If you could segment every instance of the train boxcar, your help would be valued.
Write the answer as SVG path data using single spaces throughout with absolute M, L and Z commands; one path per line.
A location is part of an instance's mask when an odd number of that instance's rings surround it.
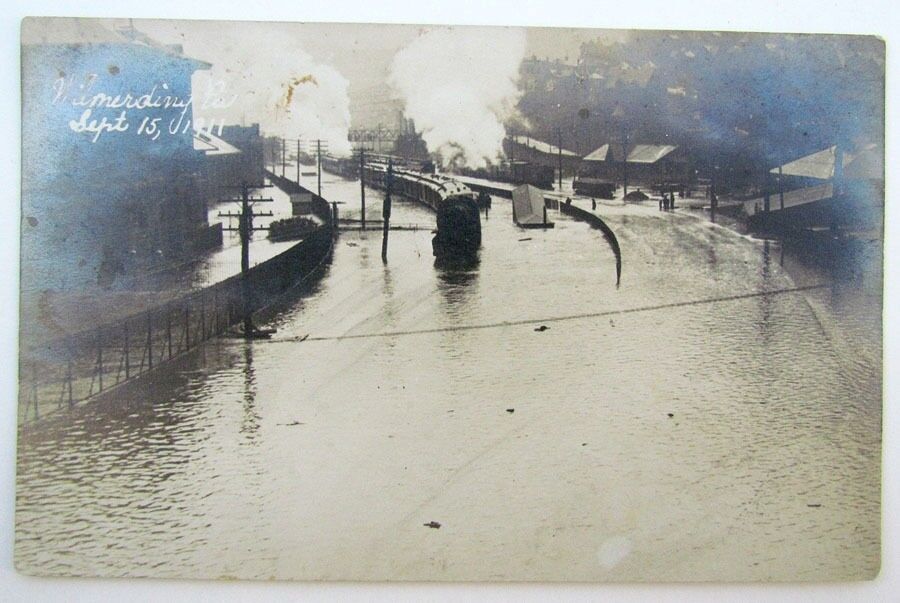
M 549 191 L 554 188 L 555 174 L 554 168 L 549 166 L 543 166 L 524 161 L 505 161 L 495 165 L 482 168 L 459 168 L 458 171 L 461 175 L 500 182 L 516 184 L 530 184 Z
M 432 208 L 436 213 L 437 229 L 432 241 L 433 253 L 438 259 L 455 258 L 470 258 L 476 255 L 481 244 L 481 232 L 480 215 L 474 192 L 461 182 L 445 176 L 399 169 L 393 170 L 392 193 L 423 203 Z M 365 174 L 367 184 L 380 189 L 386 189 L 387 166 L 381 163 L 366 163 Z
M 358 165 L 357 161 L 352 157 L 338 157 L 330 154 L 322 156 L 322 169 L 327 172 L 335 174 L 348 179 L 357 179 L 359 174 Z
M 613 199 L 617 188 L 616 183 L 596 177 L 584 176 L 580 174 L 575 177 L 573 188 L 577 194 L 608 199 Z

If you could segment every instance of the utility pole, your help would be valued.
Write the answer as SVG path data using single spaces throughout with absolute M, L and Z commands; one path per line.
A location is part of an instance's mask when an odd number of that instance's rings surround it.
M 628 134 L 627 130 L 623 129 L 623 196 L 627 196 L 628 192 L 628 169 L 627 165 L 628 153 Z
M 779 189 L 779 193 L 780 209 L 783 210 L 784 208 L 784 191 L 783 170 L 783 166 L 779 164 L 778 171 Z
M 388 169 L 386 177 L 386 193 L 383 204 L 383 228 L 382 255 L 383 263 L 387 263 L 387 253 L 388 245 L 389 225 L 391 210 L 391 199 L 393 179 L 393 172 L 392 159 L 389 157 Z
M 360 147 L 360 161 L 359 165 L 361 200 L 361 229 L 366 230 L 366 216 L 365 193 L 365 170 L 364 147 Z
M 236 230 L 239 232 L 241 247 L 241 287 L 242 309 L 244 336 L 250 338 L 255 331 L 252 321 L 252 305 L 250 301 L 249 262 L 249 245 L 252 232 L 256 230 L 268 230 L 268 227 L 253 227 L 253 217 L 273 217 L 273 212 L 252 212 L 252 204 L 259 202 L 274 202 L 272 198 L 251 198 L 249 192 L 251 187 L 244 181 L 239 185 L 241 193 L 239 199 L 229 199 L 224 201 L 238 202 L 242 205 L 240 213 L 226 212 L 218 212 L 219 217 L 238 218 L 238 227 L 236 228 L 230 226 L 222 229 L 232 231 Z M 258 184 L 251 188 L 264 188 L 272 185 Z
M 833 174 L 833 196 L 836 197 L 844 194 L 844 178 L 843 174 L 844 164 L 844 146 L 840 143 L 835 146 L 835 160 Z
M 561 127 L 557 127 L 558 141 L 558 168 L 559 172 L 558 181 L 558 188 L 561 193 L 562 189 L 562 140 Z
M 323 147 L 327 153 L 327 142 L 320 139 L 315 139 L 316 146 L 317 168 L 317 194 L 321 199 L 322 185 L 321 187 L 322 167 L 322 155 Z M 323 142 L 326 144 L 323 146 Z

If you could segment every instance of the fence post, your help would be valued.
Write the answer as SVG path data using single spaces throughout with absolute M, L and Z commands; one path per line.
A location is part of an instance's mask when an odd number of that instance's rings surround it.
M 37 367 L 36 362 L 32 362 L 32 374 L 31 383 L 32 395 L 32 399 L 34 406 L 34 418 L 37 419 L 39 418 L 39 410 L 37 379 Z
M 204 341 L 207 337 L 206 324 L 206 302 L 205 293 L 201 292 L 199 296 L 200 306 L 201 332 L 200 341 Z
M 190 313 L 189 302 L 184 308 L 184 329 L 185 351 L 187 351 L 190 347 L 190 327 L 189 323 L 190 317 Z
M 127 381 L 130 377 L 130 362 L 129 343 L 129 339 L 128 320 L 126 319 L 123 326 L 124 348 L 125 372 L 125 378 Z
M 97 337 L 97 364 L 98 386 L 98 393 L 103 391 L 103 365 L 102 342 L 102 331 L 98 328 Z
M 171 317 L 171 308 L 167 308 L 166 317 L 166 338 L 168 353 L 168 358 L 171 359 L 173 354 L 172 345 Z
M 148 371 L 153 369 L 153 364 L 152 334 L 152 314 L 148 311 L 147 318 L 147 328 L 146 345 L 148 361 Z
M 68 403 L 70 407 L 73 405 L 73 375 L 72 364 L 71 351 L 69 351 L 67 359 L 67 373 L 66 377 L 67 381 L 68 399 Z
M 214 318 L 214 332 L 217 336 L 220 332 L 220 320 L 219 303 L 219 299 L 218 288 L 213 289 Z M 298 155 L 298 171 L 299 169 L 299 153 Z

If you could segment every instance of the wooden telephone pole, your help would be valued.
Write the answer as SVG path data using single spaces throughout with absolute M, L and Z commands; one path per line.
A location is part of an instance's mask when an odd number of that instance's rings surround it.
M 327 152 L 327 141 L 321 139 L 317 139 L 314 141 L 316 144 L 317 168 L 317 194 L 321 199 L 322 185 L 321 187 L 322 165 L 322 152 L 323 150 Z
M 359 151 L 360 155 L 359 162 L 360 186 L 361 198 L 361 229 L 366 230 L 366 216 L 365 193 L 365 159 L 364 155 L 365 151 L 363 147 L 360 147 Z
M 239 231 L 241 247 L 241 284 L 242 310 L 244 337 L 252 338 L 256 330 L 252 322 L 252 305 L 250 301 L 251 296 L 249 278 L 249 243 L 253 231 L 262 230 L 268 230 L 268 227 L 253 227 L 253 217 L 272 217 L 274 212 L 253 212 L 252 207 L 253 203 L 268 202 L 273 202 L 273 199 L 260 197 L 250 198 L 250 188 L 265 188 L 273 185 L 260 184 L 251 186 L 243 182 L 237 187 L 241 190 L 239 199 L 227 199 L 223 201 L 240 203 L 241 209 L 240 213 L 230 212 L 219 212 L 218 217 L 238 218 L 238 227 L 236 228 L 230 226 L 222 230 Z
M 391 199 L 393 179 L 393 172 L 392 159 L 389 158 L 388 168 L 386 178 L 386 193 L 383 204 L 383 232 L 382 251 L 381 255 L 384 263 L 387 263 L 387 256 L 389 229 L 389 224 L 391 212 Z
M 562 132 L 560 127 L 557 128 L 558 140 L 558 168 L 559 172 L 558 181 L 558 189 L 561 193 L 562 189 L 562 172 L 563 168 L 562 163 Z

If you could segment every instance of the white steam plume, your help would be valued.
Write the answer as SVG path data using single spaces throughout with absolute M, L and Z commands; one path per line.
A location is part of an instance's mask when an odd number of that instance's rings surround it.
M 515 114 L 515 106 L 521 94 L 517 85 L 520 64 L 525 55 L 526 39 L 525 30 L 520 28 L 442 27 L 423 30 L 422 34 L 397 53 L 392 64 L 389 80 L 405 101 L 405 114 L 415 120 L 431 152 L 439 152 L 445 163 L 455 161 L 479 168 L 502 154 L 502 142 L 506 132 L 502 122 Z
M 303 49 L 302 33 L 286 24 L 255 23 L 193 22 L 186 23 L 158 21 L 141 24 L 152 34 L 165 28 L 165 37 L 183 43 L 185 54 L 213 64 L 210 69 L 195 72 L 192 82 L 195 102 L 193 115 L 206 120 L 224 118 L 227 123 L 259 123 L 265 134 L 310 141 L 317 138 L 328 141 L 329 151 L 341 154 L 350 153 L 351 147 L 347 139 L 350 122 L 348 80 L 333 67 L 317 62 Z M 226 108 L 213 106 L 209 101 L 216 99 L 234 102 Z

